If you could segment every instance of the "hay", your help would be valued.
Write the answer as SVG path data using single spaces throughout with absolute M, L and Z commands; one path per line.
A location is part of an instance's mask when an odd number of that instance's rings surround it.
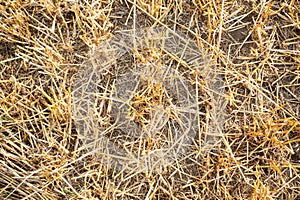
M 143 0 L 109 1 L 81 0 L 77 1 L 61 0 L 7 0 L 0 3 L 0 199 L 299 199 L 300 120 L 299 85 L 300 70 L 299 65 L 299 18 L 300 8 L 299 1 L 240 1 L 203 0 L 195 1 L 173 1 Z M 80 124 L 89 125 L 104 138 L 116 147 L 126 152 L 125 157 L 133 156 L 128 163 L 112 158 L 112 152 L 105 157 L 99 155 L 99 143 L 90 143 L 86 137 L 90 127 L 81 128 Z M 98 84 L 90 87 L 89 102 L 74 104 L 77 95 L 86 90 L 74 90 L 74 80 L 80 76 L 88 77 L 90 68 L 84 72 L 83 66 L 101 66 L 103 70 L 96 70 L 93 81 Z M 198 106 L 194 114 L 191 108 L 187 113 L 178 108 L 166 113 L 168 107 L 183 108 L 172 96 L 171 83 L 164 82 L 152 75 L 167 77 L 168 73 L 177 75 L 170 80 L 183 89 L 174 95 L 185 94 L 177 98 Z M 125 109 L 115 109 L 125 101 L 117 103 L 126 78 L 138 78 L 141 84 L 132 96 Z M 175 49 L 177 41 L 159 45 L 165 33 L 184 39 L 183 46 L 188 40 L 201 56 L 197 59 L 184 57 L 182 45 Z M 120 56 L 114 49 L 115 59 L 108 56 L 112 53 L 104 50 L 99 45 L 112 43 L 118 35 L 123 38 L 133 38 L 130 30 L 134 30 L 138 40 L 114 45 L 123 49 Z M 162 160 L 150 153 L 158 149 L 165 149 L 175 141 L 169 138 L 177 138 L 181 143 L 169 154 L 164 151 Z M 153 43 L 144 44 L 152 38 L 141 27 L 148 27 L 154 30 L 163 29 L 161 36 L 158 31 L 152 33 L 158 36 Z M 130 123 L 124 113 L 127 108 L 132 123 L 139 127 L 126 132 L 116 128 L 126 129 Z M 85 123 L 78 123 L 78 114 L 95 117 Z M 158 163 L 134 161 L 138 156 L 145 160 L 147 153 Z M 95 105 L 94 109 L 76 111 L 75 106 Z M 175 135 L 189 129 L 195 129 L 186 134 L 182 141 Z M 152 130 L 150 134 L 139 134 L 142 128 Z M 193 117 L 199 117 L 197 126 L 188 123 L 193 121 Z M 98 61 L 115 61 L 105 65 Z M 151 63 L 158 68 L 150 68 L 146 63 Z M 175 155 L 177 147 L 181 150 Z M 151 48 L 133 48 L 146 46 Z
M 195 42 L 173 31 L 161 28 L 142 28 L 133 30 L 126 30 L 119 32 L 106 42 L 101 43 L 91 59 L 82 66 L 74 83 L 73 91 L 74 111 L 78 129 L 90 150 L 97 153 L 105 163 L 118 163 L 117 170 L 124 170 L 126 166 L 136 170 L 147 171 L 153 171 L 154 166 L 166 167 L 183 155 L 187 154 L 187 150 L 195 140 L 199 139 L 200 119 L 199 107 L 201 103 L 197 102 L 197 95 L 200 91 L 196 92 L 188 81 L 183 77 L 186 71 L 178 72 L 179 68 L 197 71 L 210 80 L 207 87 L 212 99 L 213 121 L 208 128 L 208 132 L 218 128 L 221 133 L 224 120 L 217 116 L 223 116 L 224 108 L 214 102 L 219 102 L 223 85 L 221 80 L 213 70 L 203 55 L 203 51 L 199 50 Z M 97 116 L 105 115 L 109 118 L 109 113 L 98 113 L 95 109 L 106 110 L 111 106 L 111 117 L 115 120 L 107 125 L 105 130 L 98 125 L 103 123 L 103 117 L 97 120 Z M 119 141 L 121 147 L 113 143 L 106 135 L 112 135 L 116 138 L 122 138 L 122 131 L 129 141 Z M 166 143 L 159 148 L 147 149 L 148 143 Z M 212 138 L 213 133 L 208 133 L 210 137 L 206 137 L 205 142 L 213 144 L 217 138 Z M 124 65 L 124 54 L 135 58 Z M 137 147 L 136 153 L 133 153 L 134 143 Z M 96 92 L 102 87 L 102 93 Z M 108 100 L 111 105 L 105 104 Z M 111 76 L 105 76 L 108 72 Z M 125 145 L 125 149 L 120 148 Z M 160 135 L 160 139 L 156 138 Z

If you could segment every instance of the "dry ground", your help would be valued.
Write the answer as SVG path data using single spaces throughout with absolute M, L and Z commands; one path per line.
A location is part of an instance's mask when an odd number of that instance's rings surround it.
M 173 0 L 168 1 L 156 0 L 109 0 L 105 1 L 89 0 L 0 0 L 0 174 L 0 199 L 300 199 L 300 30 L 300 2 L 296 0 L 269 1 L 241 0 L 224 1 L 220 0 L 197 0 L 193 1 Z M 151 174 L 141 173 L 130 176 L 107 169 L 97 158 L 87 153 L 78 137 L 72 116 L 71 80 L 81 64 L 100 43 L 115 31 L 130 27 L 132 23 L 131 19 L 134 14 L 148 25 L 155 23 L 172 24 L 180 27 L 197 41 L 199 45 L 212 55 L 226 84 L 227 112 L 229 116 L 222 131 L 224 135 L 216 146 L 210 152 L 204 152 L 195 145 L 195 152 L 189 156 L 188 161 L 168 168 L 164 172 Z

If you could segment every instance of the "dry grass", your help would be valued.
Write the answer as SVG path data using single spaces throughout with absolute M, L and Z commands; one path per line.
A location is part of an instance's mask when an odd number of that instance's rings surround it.
M 300 14 L 300 4 L 298 0 L 268 1 L 237 0 L 233 1 L 209 0 L 187 1 L 129 0 L 122 1 L 60 0 L 9 0 L 0 2 L 0 182 L 0 199 L 300 199 L 300 193 Z M 109 169 L 96 157 L 85 149 L 78 135 L 72 115 L 72 95 L 71 81 L 81 64 L 99 44 L 115 31 L 133 27 L 136 20 L 143 21 L 144 25 L 158 24 L 179 27 L 197 41 L 199 46 L 211 55 L 226 86 L 225 91 L 227 100 L 226 111 L 228 115 L 221 140 L 209 151 L 204 151 L 197 140 L 192 148 L 193 152 L 160 173 L 146 173 L 142 172 L 130 174 Z M 205 80 L 191 70 L 191 78 L 205 90 Z

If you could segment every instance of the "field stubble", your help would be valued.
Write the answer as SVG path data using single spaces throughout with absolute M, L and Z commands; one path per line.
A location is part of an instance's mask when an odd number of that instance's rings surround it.
M 11 0 L 0 2 L 0 166 L 0 197 L 10 199 L 295 199 L 299 198 L 300 136 L 300 89 L 300 24 L 299 18 L 300 8 L 299 1 L 223 1 L 219 0 L 207 1 L 148 1 L 139 0 L 133 1 L 55 1 L 45 0 L 31 1 Z M 103 41 L 120 31 L 158 25 L 179 31 L 196 42 L 197 46 L 211 59 L 210 69 L 214 68 L 222 84 L 222 94 L 210 95 L 208 85 L 211 80 L 189 65 L 178 69 L 178 73 L 183 74 L 191 85 L 196 87 L 201 101 L 197 100 L 201 108 L 197 111 L 205 114 L 198 121 L 198 138 L 194 138 L 187 154 L 181 157 L 159 171 L 149 170 L 122 171 L 110 167 L 86 147 L 81 136 L 80 129 L 76 129 L 72 107 L 72 82 L 82 63 L 96 53 Z M 209 132 L 209 123 L 216 121 L 212 112 L 219 113 L 224 111 L 227 115 L 224 124 L 218 128 L 219 135 L 211 148 L 204 150 L 205 135 Z M 147 114 L 134 118 L 137 122 L 146 126 L 152 115 L 149 110 L 138 107 Z M 227 99 L 221 110 L 212 111 L 214 107 L 213 99 L 218 95 Z M 156 58 L 153 51 L 135 52 L 135 56 L 150 54 L 150 58 Z M 144 90 L 158 98 L 161 94 L 154 88 Z M 107 120 L 102 114 L 101 120 Z

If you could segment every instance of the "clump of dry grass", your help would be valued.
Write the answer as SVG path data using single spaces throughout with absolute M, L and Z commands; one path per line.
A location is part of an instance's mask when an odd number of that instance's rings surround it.
M 299 20 L 300 6 L 298 1 L 239 1 L 203 0 L 190 2 L 180 1 L 115 1 L 53 1 L 47 0 L 31 1 L 12 0 L 0 3 L 0 123 L 0 197 L 10 199 L 256 199 L 299 199 L 300 123 L 299 81 L 300 73 L 299 57 L 300 51 L 300 33 Z M 95 157 L 84 149 L 72 120 L 71 97 L 71 78 L 77 71 L 81 63 L 89 57 L 89 51 L 93 51 L 111 32 L 134 26 L 134 20 L 144 19 L 145 25 L 156 24 L 179 27 L 197 41 L 199 46 L 212 56 L 216 64 L 218 72 L 226 84 L 225 91 L 227 98 L 226 110 L 228 118 L 222 131 L 222 139 L 211 151 L 204 151 L 196 141 L 191 153 L 160 173 L 143 173 L 129 174 L 108 169 Z M 189 75 L 205 89 L 205 78 L 195 72 Z M 209 113 L 209 106 L 204 112 Z

